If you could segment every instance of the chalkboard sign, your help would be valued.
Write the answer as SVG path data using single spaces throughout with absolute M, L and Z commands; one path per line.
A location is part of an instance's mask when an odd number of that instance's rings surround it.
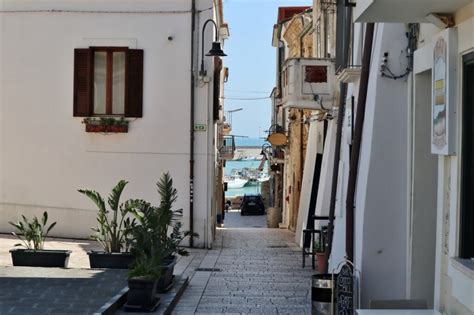
M 341 267 L 339 274 L 337 278 L 336 288 L 337 296 L 337 315 L 354 315 L 354 281 L 352 269 L 350 265 L 347 263 Z

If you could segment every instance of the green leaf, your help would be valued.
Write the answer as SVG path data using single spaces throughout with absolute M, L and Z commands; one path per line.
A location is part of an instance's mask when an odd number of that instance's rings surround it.
M 124 180 L 120 180 L 114 188 L 109 196 L 108 201 L 110 207 L 113 211 L 117 211 L 119 206 L 120 200 L 121 195 L 125 187 L 128 183 L 128 182 Z

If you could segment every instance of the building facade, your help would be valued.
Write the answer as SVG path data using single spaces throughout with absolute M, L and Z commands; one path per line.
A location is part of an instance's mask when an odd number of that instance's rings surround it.
M 212 244 L 215 207 L 216 135 L 221 103 L 215 104 L 214 82 L 221 74 L 214 75 L 215 57 L 203 57 L 205 75 L 199 72 L 201 57 L 201 31 L 207 19 L 216 21 L 219 40 L 225 32 L 221 1 L 206 0 L 154 1 L 148 0 L 111 2 L 102 0 L 85 1 L 17 1 L 1 0 L 0 5 L 0 96 L 1 137 L 0 150 L 0 232 L 10 232 L 8 221 L 17 220 L 21 214 L 29 216 L 48 210 L 51 220 L 58 221 L 53 236 L 87 238 L 90 234 L 90 228 L 96 224 L 96 210 L 91 202 L 78 193 L 76 189 L 89 188 L 106 195 L 121 178 L 130 181 L 122 198 L 139 198 L 158 203 L 155 183 L 163 172 L 170 171 L 179 195 L 176 207 L 184 210 L 183 224 L 186 229 L 192 229 L 201 236 L 193 242 L 195 246 L 203 247 Z M 102 132 L 85 132 L 85 124 L 102 118 L 128 121 L 128 133 Z M 205 52 L 209 50 L 215 34 L 210 24 L 206 29 L 204 42 Z

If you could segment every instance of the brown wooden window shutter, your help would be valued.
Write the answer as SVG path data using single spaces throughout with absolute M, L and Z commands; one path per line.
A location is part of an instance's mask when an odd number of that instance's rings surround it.
M 135 49 L 128 50 L 127 70 L 126 87 L 127 85 L 126 92 L 125 117 L 143 117 L 143 60 L 144 54 L 143 50 Z
M 74 97 L 73 116 L 78 117 L 87 117 L 92 115 L 92 53 L 90 49 L 75 49 L 74 56 Z
M 221 58 L 217 57 L 214 57 L 214 68 L 213 89 L 213 116 L 214 120 L 219 120 L 220 100 L 220 90 L 221 82 L 220 82 L 222 67 L 222 62 Z

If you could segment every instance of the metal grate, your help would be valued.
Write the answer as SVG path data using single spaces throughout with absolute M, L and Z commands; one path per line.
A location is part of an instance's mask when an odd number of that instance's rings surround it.
M 194 271 L 198 271 L 213 272 L 219 272 L 222 270 L 218 268 L 198 268 Z

